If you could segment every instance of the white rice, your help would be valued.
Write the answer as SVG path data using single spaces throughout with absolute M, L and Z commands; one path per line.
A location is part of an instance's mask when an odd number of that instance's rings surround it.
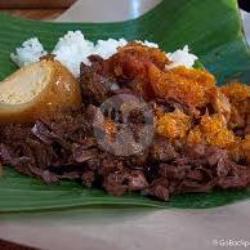
M 114 54 L 116 53 L 118 48 L 126 46 L 129 43 L 123 38 L 122 38 L 118 40 L 113 39 L 103 40 L 98 40 L 96 45 L 95 48 L 95 54 L 99 55 L 100 56 L 104 59 L 108 59 L 109 58 Z
M 192 68 L 194 66 L 195 62 L 198 58 L 196 55 L 189 53 L 189 49 L 188 45 L 185 45 L 183 49 L 179 49 L 172 53 L 168 53 L 167 56 L 170 60 L 172 62 L 171 64 L 166 66 L 167 70 L 168 69 L 174 68 L 180 66 L 184 66 L 188 68 Z
M 75 77 L 79 77 L 80 71 L 80 66 L 81 62 L 82 62 L 88 65 L 90 64 L 88 57 L 93 54 L 98 55 L 105 59 L 107 59 L 117 52 L 118 48 L 127 45 L 128 41 L 123 38 L 116 40 L 111 38 L 107 40 L 98 40 L 96 45 L 92 42 L 86 39 L 81 31 L 68 31 L 64 36 L 60 38 L 52 52 L 55 56 L 55 58 L 61 62 L 65 66 L 70 70 Z M 39 61 L 39 58 L 47 54 L 42 45 L 37 38 L 31 38 L 23 43 L 21 47 L 16 49 L 16 53 L 12 53 L 10 56 L 13 61 L 20 67 L 35 62 Z M 165 54 L 170 59 L 172 63 L 165 68 L 169 69 L 174 68 L 182 65 L 189 68 L 193 67 L 194 63 L 199 58 L 193 54 L 189 53 L 189 49 L 187 45 L 182 50 L 180 49 L 172 53 Z M 135 42 L 145 45 L 152 48 L 159 48 L 158 44 L 152 42 L 146 41 L 148 40 L 142 41 L 136 40 Z
M 34 37 L 29 39 L 24 42 L 23 43 L 21 47 L 17 48 L 16 49 L 16 53 L 11 53 L 10 56 L 14 63 L 18 65 L 20 67 L 22 67 L 31 63 L 38 62 L 41 57 L 46 55 L 48 53 L 44 50 L 43 46 L 38 39 L 39 38 Z
M 146 40 L 144 42 L 139 40 L 136 40 L 135 42 L 149 47 L 152 48 L 159 48 L 159 45 L 155 43 L 151 42 L 150 42 Z
M 81 62 L 82 62 L 88 65 L 89 63 L 88 56 L 89 56 L 95 52 L 95 50 L 94 43 L 87 40 L 85 38 L 81 31 L 69 31 L 64 37 L 60 38 L 53 51 L 51 52 L 56 56 L 55 58 L 59 61 L 65 66 L 72 72 L 74 76 L 78 77 L 80 73 L 80 66 Z

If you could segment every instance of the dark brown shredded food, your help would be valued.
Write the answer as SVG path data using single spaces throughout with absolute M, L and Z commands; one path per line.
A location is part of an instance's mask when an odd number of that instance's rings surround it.
M 127 192 L 134 191 L 162 200 L 168 200 L 174 194 L 190 192 L 208 192 L 214 189 L 243 188 L 250 186 L 250 152 L 249 123 L 250 91 L 246 85 L 244 91 L 234 84 L 219 89 L 215 86 L 214 79 L 208 72 L 199 70 L 180 68 L 165 71 L 165 66 L 169 63 L 162 51 L 139 45 L 131 44 L 122 49 L 110 59 L 104 60 L 96 56 L 91 56 L 92 66 L 81 65 L 81 84 L 83 96 L 82 108 L 75 110 L 71 110 L 56 114 L 52 120 L 38 120 L 33 123 L 2 125 L 0 129 L 0 165 L 10 165 L 23 174 L 38 177 L 48 184 L 66 179 L 77 181 L 88 187 L 102 188 L 114 195 L 121 195 Z M 155 133 L 150 144 L 133 154 L 125 155 L 115 153 L 100 145 L 100 141 L 107 136 L 111 143 L 123 128 L 124 123 L 132 132 L 133 136 L 120 135 L 115 148 L 129 152 L 138 148 L 141 130 L 145 124 L 144 116 L 135 107 L 125 123 L 120 111 L 111 112 L 108 117 L 102 114 L 101 105 L 109 98 L 121 94 L 132 95 L 145 100 L 153 113 L 153 129 Z M 125 105 L 120 109 L 126 109 L 130 99 L 126 96 Z M 143 137 L 150 137 L 147 130 Z M 237 109 L 243 105 L 245 109 Z M 122 147 L 129 147 L 127 151 Z

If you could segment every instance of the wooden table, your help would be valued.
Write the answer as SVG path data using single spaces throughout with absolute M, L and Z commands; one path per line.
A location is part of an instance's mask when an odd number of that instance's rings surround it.
M 0 239 L 0 249 L 7 250 L 36 250 L 35 248 L 27 246 L 21 245 L 16 243 L 3 240 Z
M 23 17 L 31 19 L 40 20 L 51 20 L 57 17 L 62 13 L 64 12 L 64 9 L 15 9 L 9 10 L 9 9 L 7 10 L 1 10 L 1 12 L 8 13 L 15 16 Z
M 0 11 L 6 13 L 13 15 L 32 19 L 39 20 L 51 20 L 57 17 L 61 14 L 75 2 L 77 0 L 21 0 L 8 0 L 6 1 L 0 1 Z

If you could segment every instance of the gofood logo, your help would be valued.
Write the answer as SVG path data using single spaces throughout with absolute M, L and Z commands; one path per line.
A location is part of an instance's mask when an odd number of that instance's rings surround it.
M 148 104 L 140 98 L 130 94 L 119 94 L 107 99 L 100 107 L 96 113 L 93 122 L 94 134 L 101 149 L 118 156 L 128 156 L 141 153 L 147 148 L 149 147 L 152 142 L 154 134 L 154 118 L 152 110 Z

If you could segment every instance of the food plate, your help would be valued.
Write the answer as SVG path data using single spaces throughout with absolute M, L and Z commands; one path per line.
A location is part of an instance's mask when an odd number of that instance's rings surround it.
M 124 37 L 129 40 L 140 39 L 145 39 L 157 42 L 165 51 L 172 51 L 187 44 L 191 47 L 192 51 L 199 56 L 205 67 L 217 76 L 219 83 L 223 82 L 227 79 L 239 79 L 247 82 L 250 78 L 250 57 L 249 50 L 242 32 L 242 25 L 236 0 L 221 0 L 212 3 L 208 0 L 204 1 L 194 0 L 188 2 L 183 0 L 172 2 L 165 0 L 148 13 L 141 17 L 132 21 L 104 24 L 59 24 L 45 23 L 23 20 L 4 15 L 0 16 L 0 74 L 1 80 L 15 70 L 15 65 L 9 60 L 9 54 L 24 40 L 32 36 L 39 37 L 48 50 L 52 49 L 58 38 L 63 35 L 67 30 L 83 30 L 87 38 L 93 40 Z M 36 180 L 19 175 L 12 170 L 6 169 L 0 183 L 0 211 L 5 212 L 68 208 L 88 206 L 116 205 L 161 207 L 200 208 L 206 208 L 226 204 L 238 200 L 249 198 L 250 190 L 236 191 L 218 191 L 207 194 L 189 194 L 177 196 L 169 202 L 159 202 L 135 195 L 129 195 L 119 198 L 107 195 L 101 191 L 84 189 L 76 184 L 68 182 L 53 186 L 47 186 Z

